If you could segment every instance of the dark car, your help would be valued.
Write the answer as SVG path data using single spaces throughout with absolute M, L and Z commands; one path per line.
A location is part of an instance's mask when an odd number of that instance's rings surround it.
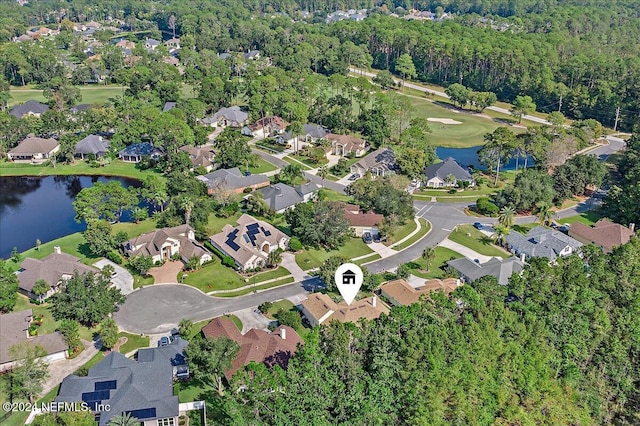
M 477 229 L 481 229 L 483 226 L 480 222 L 476 222 L 472 225 Z
M 164 347 L 169 345 L 169 338 L 165 336 L 162 336 L 158 342 L 158 347 Z
M 353 174 L 347 179 L 350 181 L 354 181 L 361 177 L 360 174 L 356 173 L 354 174 Z
M 244 176 L 250 176 L 251 174 L 251 172 L 247 170 L 247 171 L 244 172 Z
M 371 233 L 367 232 L 365 232 L 362 237 L 364 242 L 367 244 L 369 244 L 373 242 L 373 239 Z
M 376 233 L 376 234 L 373 235 L 373 242 L 378 243 L 380 243 L 381 239 L 380 241 L 380 235 Z

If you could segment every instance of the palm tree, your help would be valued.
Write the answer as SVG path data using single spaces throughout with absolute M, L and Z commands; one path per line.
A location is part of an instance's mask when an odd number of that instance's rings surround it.
M 515 209 L 510 206 L 504 206 L 500 211 L 498 218 L 498 222 L 503 226 L 508 229 L 512 227 L 515 223 Z
M 164 210 L 164 204 L 167 198 L 167 194 L 163 191 L 156 191 L 152 196 L 152 200 L 155 205 L 160 207 L 160 211 L 163 212 Z
M 545 202 L 541 202 L 537 204 L 537 209 L 536 211 L 538 222 L 543 225 L 546 225 L 551 222 L 555 214 L 551 209 L 551 205 Z
M 287 129 L 295 139 L 294 146 L 294 153 L 297 153 L 299 148 L 298 143 L 298 139 L 299 135 L 303 133 L 303 127 L 302 123 L 298 122 L 292 122 L 287 128 Z
M 456 177 L 452 174 L 448 174 L 445 179 L 446 185 L 449 187 L 454 187 L 457 181 Z
M 268 255 L 267 260 L 267 266 L 272 267 L 277 266 L 282 260 L 282 258 L 281 249 L 271 251 Z
M 421 258 L 425 260 L 427 270 L 431 269 L 430 268 L 430 263 L 435 259 L 436 255 L 435 248 L 431 247 L 427 247 L 423 250 Z
M 185 220 L 185 224 L 189 226 L 191 213 L 194 206 L 194 203 L 191 198 L 186 197 L 182 200 L 181 204 L 181 208 L 184 209 Z
M 328 175 L 328 170 L 326 166 L 322 166 L 318 171 L 318 177 L 319 175 L 322 179 L 322 187 L 324 187 L 324 181 L 325 179 Z
M 139 426 L 140 422 L 136 417 L 132 417 L 130 413 L 124 413 L 119 415 L 112 417 L 109 423 L 109 426 Z
M 509 228 L 502 226 L 497 225 L 499 226 L 494 226 L 495 233 L 490 237 L 496 242 L 496 244 L 503 246 L 506 240 L 506 236 L 510 234 Z
M 43 296 L 49 291 L 50 287 L 48 283 L 43 279 L 38 279 L 34 284 L 32 291 L 37 297 L 38 295 L 38 300 L 41 304 L 43 301 Z

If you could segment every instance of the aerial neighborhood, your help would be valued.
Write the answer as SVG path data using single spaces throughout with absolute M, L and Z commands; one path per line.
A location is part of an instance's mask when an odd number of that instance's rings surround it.
M 508 5 L 501 0 L 472 5 L 456 0 L 439 5 L 347 1 L 342 5 L 295 1 L 229 2 L 151 1 L 127 6 L 120 2 L 44 2 L 22 0 L 0 3 L 0 205 L 0 423 L 4 425 L 197 426 L 220 424 L 639 424 L 640 314 L 640 208 L 640 119 L 634 81 L 639 81 L 637 25 L 637 5 Z

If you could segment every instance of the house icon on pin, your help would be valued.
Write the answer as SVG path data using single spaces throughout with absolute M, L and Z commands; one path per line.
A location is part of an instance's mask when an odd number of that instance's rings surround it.
M 353 271 L 349 270 L 346 270 L 342 275 L 342 284 L 355 284 L 356 282 L 356 275 Z

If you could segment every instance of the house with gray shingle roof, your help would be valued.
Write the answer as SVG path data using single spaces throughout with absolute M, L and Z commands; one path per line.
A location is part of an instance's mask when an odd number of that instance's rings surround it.
M 49 106 L 34 100 L 29 100 L 27 102 L 13 106 L 10 111 L 9 114 L 17 118 L 21 118 L 27 116 L 32 116 L 39 117 L 45 112 L 49 109 Z
M 228 126 L 236 128 L 240 128 L 244 126 L 248 119 L 248 113 L 244 112 L 237 106 L 233 106 L 229 107 L 225 107 L 220 109 L 211 116 L 203 119 L 202 123 L 207 126 L 224 128 Z
M 328 133 L 327 129 L 326 129 L 320 125 L 312 123 L 307 123 L 303 125 L 303 129 L 302 133 L 298 136 L 298 140 L 303 142 L 310 143 L 316 142 L 318 140 L 326 137 Z M 294 135 L 290 131 L 286 131 L 286 132 L 280 135 L 276 136 L 276 142 L 280 144 L 286 144 L 294 139 Z
M 46 161 L 55 155 L 60 149 L 60 145 L 57 140 L 50 138 L 46 139 L 30 135 L 23 140 L 14 148 L 8 152 L 8 156 L 13 162 L 30 163 L 41 163 Z
M 583 244 L 579 241 L 559 231 L 547 228 L 541 226 L 537 226 L 529 231 L 526 235 L 513 231 L 506 237 L 506 247 L 515 254 L 519 256 L 523 255 L 527 258 L 536 257 L 545 257 L 552 261 L 556 261 L 557 257 L 568 256 L 578 251 Z
M 104 157 L 107 153 L 110 145 L 110 141 L 98 135 L 93 134 L 89 135 L 78 142 L 75 147 L 75 156 L 84 159 L 86 156 L 93 155 L 97 158 Z
M 195 177 L 206 184 L 208 192 L 211 195 L 219 191 L 226 193 L 235 193 L 240 194 L 247 188 L 257 189 L 269 185 L 270 181 L 268 177 L 260 174 L 251 175 L 246 175 L 241 172 L 239 168 L 235 167 L 230 169 L 219 169 L 211 173 Z
M 512 257 L 508 259 L 504 259 L 495 257 L 484 263 L 479 263 L 465 257 L 448 261 L 447 265 L 456 270 L 462 279 L 468 282 L 474 281 L 482 277 L 490 275 L 495 277 L 500 285 L 506 285 L 510 276 L 514 273 L 519 273 L 524 269 L 525 263 L 517 257 Z
M 315 195 L 320 188 L 314 182 L 307 182 L 307 183 L 293 187 L 282 183 L 278 183 L 261 189 L 260 191 L 270 210 L 277 213 L 282 213 L 289 208 L 301 203 L 310 201 Z
M 66 343 L 63 336 L 58 332 L 29 336 L 29 330 L 33 317 L 33 313 L 31 309 L 15 312 L 11 312 L 0 315 L 0 358 L 0 373 L 9 370 L 15 366 L 17 360 L 10 349 L 17 345 L 40 346 L 45 350 L 46 355 L 40 359 L 45 362 L 49 362 L 67 358 L 67 351 L 69 347 Z
M 184 350 L 188 343 L 178 337 L 168 346 L 163 347 L 140 349 L 137 360 L 130 359 L 115 351 L 110 352 L 97 364 L 91 368 L 86 376 L 68 375 L 61 383 L 55 402 L 85 402 L 96 416 L 98 426 L 107 426 L 113 417 L 127 413 L 146 425 L 177 425 L 180 412 L 178 396 L 173 393 L 173 384 L 177 367 L 186 366 Z
M 388 174 L 394 174 L 398 172 L 399 168 L 397 164 L 394 151 L 390 148 L 381 148 L 369 154 L 356 163 L 351 166 L 351 173 L 356 173 L 362 176 L 367 172 L 369 172 L 375 176 L 384 176 Z
M 430 165 L 425 170 L 426 179 L 425 180 L 426 187 L 433 187 L 437 188 L 454 186 L 458 185 L 462 181 L 468 181 L 471 187 L 475 184 L 472 176 L 468 169 L 459 164 L 454 158 L 449 157 L 442 162 Z M 451 175 L 455 179 L 450 182 L 447 181 L 447 177 Z
M 176 107 L 177 103 L 178 102 L 172 101 L 167 101 L 169 102 L 165 102 L 162 112 L 166 112 L 171 110 Z
M 144 45 L 147 50 L 154 50 L 159 46 L 161 45 L 161 42 L 157 40 L 151 38 L 147 38 Z
M 132 144 L 128 146 L 124 149 L 118 152 L 118 158 L 123 161 L 128 162 L 138 163 L 145 157 L 149 157 L 155 160 L 159 159 L 163 155 L 162 151 L 154 147 L 152 143 L 146 142 L 138 143 Z

